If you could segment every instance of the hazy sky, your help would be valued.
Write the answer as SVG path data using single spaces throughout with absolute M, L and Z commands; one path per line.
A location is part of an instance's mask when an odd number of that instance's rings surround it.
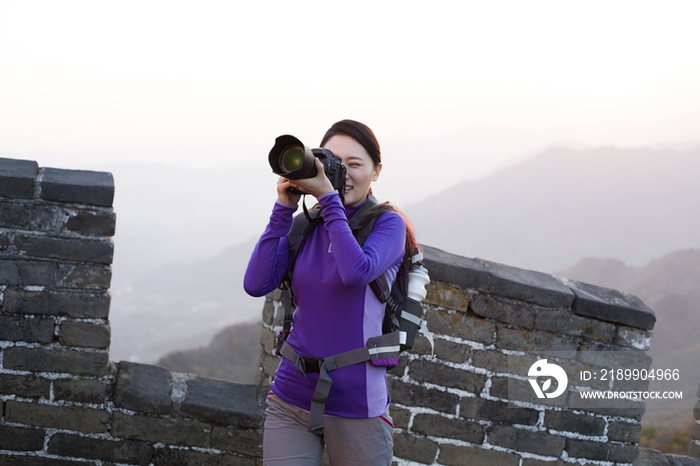
M 35 159 L 42 166 L 89 169 L 125 161 L 166 163 L 180 166 L 261 165 L 276 136 L 291 132 L 315 147 L 328 125 L 341 118 L 355 118 L 370 125 L 380 139 L 386 161 L 403 162 L 402 174 L 421 160 L 447 162 L 429 182 L 476 177 L 552 143 L 624 146 L 697 143 L 700 124 L 700 27 L 700 2 L 585 1 L 440 2 L 382 1 L 262 1 L 0 1 L 0 156 Z

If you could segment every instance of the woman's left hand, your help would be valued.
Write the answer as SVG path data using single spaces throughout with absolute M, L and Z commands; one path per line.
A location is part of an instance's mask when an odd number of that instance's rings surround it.
M 299 188 L 303 192 L 312 195 L 317 198 L 321 195 L 335 190 L 327 176 L 326 176 L 322 162 L 317 158 L 315 158 L 315 162 L 317 170 L 316 176 L 312 178 L 294 180 L 292 184 Z

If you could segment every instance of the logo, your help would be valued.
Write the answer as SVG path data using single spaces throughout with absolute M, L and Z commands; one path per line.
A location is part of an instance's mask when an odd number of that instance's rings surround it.
M 547 359 L 542 359 L 535 362 L 530 368 L 528 372 L 529 381 L 538 398 L 554 398 L 560 396 L 566 389 L 568 382 L 568 378 L 564 370 L 559 366 L 555 364 L 547 362 Z M 557 381 L 557 389 L 550 393 L 547 393 L 552 384 L 552 377 Z M 537 377 L 548 377 L 540 388 Z

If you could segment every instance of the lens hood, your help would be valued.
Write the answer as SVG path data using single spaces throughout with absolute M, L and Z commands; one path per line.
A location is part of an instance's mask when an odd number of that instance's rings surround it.
M 317 172 L 315 162 L 315 156 L 310 149 L 306 146 L 297 138 L 291 135 L 282 135 L 276 138 L 275 143 L 269 154 L 269 163 L 274 173 L 291 180 L 305 179 L 315 177 Z M 300 151 L 303 152 L 303 159 L 294 164 L 299 167 L 292 170 L 284 168 L 290 164 L 285 164 L 283 159 L 289 151 L 294 149 L 294 156 L 298 155 Z

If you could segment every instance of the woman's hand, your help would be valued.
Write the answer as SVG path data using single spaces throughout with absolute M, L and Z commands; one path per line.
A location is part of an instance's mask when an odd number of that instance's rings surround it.
M 310 194 L 317 198 L 321 195 L 335 190 L 327 176 L 326 176 L 322 162 L 317 158 L 315 158 L 315 162 L 317 170 L 317 173 L 315 177 L 311 178 L 295 180 L 292 185 L 298 187 L 299 190 L 305 193 Z
M 283 177 L 279 177 L 277 184 L 278 199 L 282 202 L 287 204 L 296 205 L 299 201 L 301 197 L 301 194 L 296 194 L 292 192 L 289 192 L 289 188 L 297 187 L 287 179 Z

